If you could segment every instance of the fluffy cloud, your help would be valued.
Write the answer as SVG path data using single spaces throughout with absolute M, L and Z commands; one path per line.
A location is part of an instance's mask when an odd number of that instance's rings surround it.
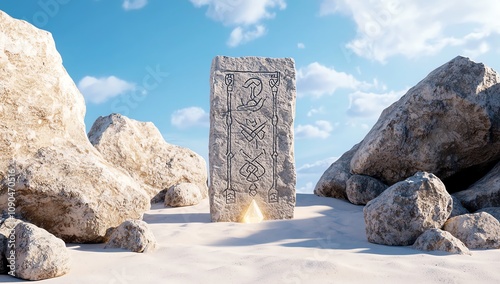
M 323 120 L 319 120 L 314 123 L 314 125 L 309 124 L 303 125 L 300 124 L 296 126 L 295 133 L 295 137 L 299 139 L 304 138 L 317 138 L 324 139 L 328 137 L 333 130 L 334 129 L 330 122 Z
M 472 1 L 463 0 L 457 1 L 400 1 L 388 0 L 374 1 L 352 0 L 322 0 L 320 14 L 325 15 L 336 13 L 343 13 L 352 17 L 357 26 L 357 34 L 355 39 L 347 43 L 347 47 L 357 55 L 383 62 L 391 56 L 400 55 L 413 58 L 424 55 L 432 55 L 448 47 L 459 47 L 465 50 L 479 50 L 479 52 L 485 52 L 483 41 L 500 33 L 500 26 L 497 21 L 500 14 L 500 7 L 496 0 L 485 0 L 479 5 Z
M 277 9 L 281 10 L 286 8 L 286 4 L 285 0 L 190 0 L 196 8 L 208 6 L 206 14 L 211 19 L 222 23 L 227 26 L 234 27 L 227 42 L 230 47 L 234 47 L 256 39 L 264 35 L 266 30 L 265 26 L 260 23 L 264 20 L 274 18 L 275 14 L 272 10 Z
M 297 48 L 301 49 L 305 49 L 305 44 L 301 42 L 300 41 L 297 45 Z
M 317 114 L 321 114 L 325 112 L 324 107 L 322 106 L 318 108 L 313 108 L 308 111 L 307 116 L 310 117 Z
M 337 157 L 330 157 L 325 159 L 313 162 L 314 163 L 307 163 L 297 168 L 297 173 L 300 174 L 322 173 L 334 162 L 339 158 Z
M 359 117 L 372 118 L 376 118 L 380 115 L 383 110 L 391 104 L 399 99 L 407 90 L 402 91 L 394 92 L 383 93 L 385 94 L 368 93 L 357 91 L 349 95 L 349 107 L 347 112 L 350 116 Z
M 353 76 L 343 72 L 339 72 L 334 69 L 324 66 L 317 62 L 313 62 L 304 68 L 300 68 L 297 72 L 297 85 L 298 97 L 308 95 L 315 97 L 320 97 L 324 95 L 331 95 L 338 89 L 344 88 L 345 89 L 351 89 L 366 88 L 372 86 L 368 83 L 359 81 Z
M 140 9 L 147 5 L 148 1 L 149 0 L 124 0 L 122 5 L 123 9 L 128 10 L 133 10 Z
M 118 78 L 114 76 L 104 77 L 98 78 L 90 76 L 86 76 L 78 82 L 78 88 L 82 93 L 87 101 L 97 104 L 103 103 L 109 99 L 133 90 L 135 89 L 135 84 L 126 81 Z
M 199 126 L 208 127 L 209 125 L 209 114 L 199 107 L 190 107 L 177 110 L 171 115 L 171 124 L 176 127 L 183 129 L 195 126 Z
M 246 43 L 262 36 L 266 33 L 266 31 L 265 27 L 261 25 L 257 25 L 254 30 L 247 30 L 244 28 L 239 26 L 234 29 L 233 29 L 227 42 L 228 46 L 233 47 L 235 47 L 241 44 L 245 44 Z

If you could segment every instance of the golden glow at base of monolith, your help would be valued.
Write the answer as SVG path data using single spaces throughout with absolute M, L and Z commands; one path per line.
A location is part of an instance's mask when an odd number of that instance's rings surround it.
M 263 214 L 254 199 L 251 203 L 244 215 L 242 219 L 243 224 L 244 223 L 259 223 L 263 221 L 264 219 Z

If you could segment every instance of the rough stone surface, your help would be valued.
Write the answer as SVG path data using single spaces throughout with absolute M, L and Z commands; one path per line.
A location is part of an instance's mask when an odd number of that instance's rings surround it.
M 500 78 L 494 70 L 479 63 L 475 63 L 464 57 L 457 57 L 430 73 L 427 77 L 412 88 L 398 101 L 383 111 L 378 121 L 364 139 L 352 159 L 351 166 L 353 173 L 367 175 L 378 178 L 389 185 L 402 180 L 418 171 L 432 172 L 443 180 L 453 176 L 457 178 L 470 178 L 470 174 L 500 159 L 500 83 Z M 447 187 L 450 192 L 459 191 L 465 182 L 454 182 L 452 186 Z M 469 184 L 476 180 L 468 180 Z
M 109 162 L 123 169 L 142 184 L 152 199 L 161 192 L 176 184 L 184 182 L 194 183 L 200 188 L 203 198 L 208 197 L 207 174 L 206 161 L 199 155 L 189 149 L 167 143 L 152 122 L 141 122 L 131 119 L 119 114 L 112 114 L 105 117 L 99 117 L 94 123 L 88 135 L 90 141 L 103 156 Z M 162 201 L 161 196 L 153 201 Z
M 403 181 L 397 183 L 387 189 L 376 198 L 369 202 L 364 209 L 364 216 L 368 241 L 379 244 L 392 245 L 412 245 L 415 241 L 424 231 L 434 228 L 441 228 L 450 215 L 452 208 L 452 201 L 451 197 L 446 190 L 444 185 L 437 177 L 432 174 L 422 172 L 418 172 L 413 176 Z
M 358 148 L 361 143 L 358 143 L 345 153 L 336 161 L 325 171 L 316 185 L 314 191 L 315 194 L 319 196 L 330 197 L 347 200 L 346 188 L 348 179 L 352 176 L 350 166 L 351 160 Z
M 189 206 L 198 204 L 202 199 L 202 195 L 200 190 L 198 186 L 194 184 L 190 183 L 180 183 L 169 188 L 166 193 L 165 198 L 165 205 L 168 206 L 174 207 Z
M 210 137 L 209 143 L 210 199 L 210 208 L 212 221 L 240 221 L 251 202 L 255 200 L 262 212 L 265 220 L 293 218 L 295 203 L 295 190 L 296 180 L 293 145 L 293 125 L 295 114 L 295 103 L 296 93 L 294 60 L 289 58 L 279 59 L 252 57 L 233 58 L 218 56 L 212 61 L 211 78 Z
M 458 198 L 462 203 L 465 207 L 471 211 L 475 211 L 483 208 L 490 207 L 500 207 L 500 161 L 496 166 L 483 177 L 472 185 L 466 190 L 455 193 L 454 196 Z M 500 91 L 497 93 L 500 94 Z
M 127 220 L 113 230 L 104 248 L 121 248 L 140 253 L 145 252 L 149 252 L 155 249 L 157 244 L 154 236 L 147 223 L 143 221 L 139 220 Z
M 453 209 L 451 214 L 449 218 L 450 218 L 461 215 L 471 213 L 464 207 L 463 206 L 458 198 L 452 195 L 451 195 L 453 202 Z
M 375 198 L 389 187 L 377 179 L 367 176 L 361 175 L 353 175 L 347 180 L 346 187 L 346 193 L 349 201 L 354 204 L 359 205 L 364 205 L 370 201 Z
M 26 220 L 45 229 L 69 242 L 99 242 L 107 228 L 118 225 L 127 219 L 138 218 L 150 207 L 148 196 L 133 179 L 104 160 L 98 151 L 91 145 L 86 136 L 84 123 L 85 105 L 84 99 L 62 65 L 62 60 L 49 33 L 38 29 L 26 22 L 13 19 L 0 10 L 0 181 L 0 210 L 7 210 L 8 185 L 6 181 L 10 171 L 14 171 L 16 179 L 16 212 Z
M 32 224 L 22 222 L 15 226 L 15 234 L 16 238 L 15 245 L 15 254 L 16 258 L 15 267 L 15 276 L 27 280 L 40 280 L 62 276 L 70 271 L 71 263 L 70 256 L 64 242 L 47 231 Z
M 481 209 L 474 213 L 476 213 L 485 212 L 491 215 L 496 218 L 496 219 L 500 221 L 500 207 L 489 207 Z
M 434 228 L 426 231 L 421 235 L 417 239 L 413 245 L 413 248 L 420 250 L 427 251 L 441 251 L 453 254 L 465 254 L 469 255 L 471 254 L 469 250 L 462 241 L 456 238 L 449 232 Z
M 500 223 L 496 218 L 485 212 L 479 212 L 481 213 L 467 214 L 451 218 L 445 223 L 443 229 L 449 232 L 454 236 L 461 240 L 469 249 L 496 249 L 500 248 Z

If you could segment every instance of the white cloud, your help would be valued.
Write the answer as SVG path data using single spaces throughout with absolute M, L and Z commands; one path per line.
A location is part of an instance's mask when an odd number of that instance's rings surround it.
M 486 53 L 490 51 L 490 45 L 486 42 L 481 42 L 476 48 L 470 49 L 465 49 L 464 51 L 464 55 L 469 57 L 472 59 L 474 59 L 480 56 L 481 55 Z
M 328 157 L 328 158 L 311 163 L 307 163 L 297 168 L 297 173 L 300 174 L 322 173 L 333 163 L 339 158 L 337 157 Z
M 383 110 L 397 100 L 407 91 L 405 90 L 401 91 L 395 92 L 390 92 L 382 94 L 370 93 L 358 91 L 354 92 L 349 95 L 349 106 L 347 112 L 350 116 L 359 117 L 372 118 L 376 118 L 380 115 Z
M 295 132 L 295 136 L 297 139 L 306 138 L 317 138 L 324 139 L 328 137 L 333 130 L 334 129 L 330 122 L 323 120 L 319 120 L 314 123 L 314 125 L 309 124 L 303 125 L 300 124 L 296 126 Z
M 209 125 L 209 114 L 199 107 L 190 107 L 177 110 L 171 115 L 171 124 L 176 127 L 183 129 L 195 126 L 199 126 L 208 127 Z
M 140 9 L 146 6 L 148 2 L 148 0 L 124 0 L 122 5 L 123 9 L 128 10 L 133 10 Z
M 324 107 L 322 106 L 318 108 L 313 108 L 308 111 L 307 116 L 310 117 L 317 114 L 321 114 L 324 113 Z
M 86 76 L 80 80 L 77 86 L 84 96 L 86 100 L 96 104 L 103 103 L 109 99 L 135 89 L 135 84 L 126 81 L 118 78 L 114 76 L 104 77 L 98 78 L 90 76 Z
M 300 68 L 297 72 L 297 85 L 298 97 L 308 95 L 315 97 L 320 97 L 324 95 L 331 95 L 338 89 L 351 89 L 366 88 L 372 85 L 368 83 L 359 81 L 353 76 L 343 72 L 339 72 L 334 69 L 324 66 L 317 62 L 313 62 L 304 68 Z
M 272 11 L 276 9 L 282 10 L 286 8 L 286 4 L 285 0 L 190 0 L 193 5 L 198 8 L 208 6 L 206 15 L 213 20 L 222 23 L 226 26 L 234 27 L 228 40 L 227 44 L 232 47 L 254 40 L 264 35 L 266 31 L 265 25 L 261 24 L 263 20 L 275 18 L 276 13 Z
M 343 13 L 352 17 L 357 26 L 357 36 L 345 45 L 359 56 L 383 62 L 391 56 L 400 55 L 413 58 L 424 55 L 432 55 L 448 47 L 459 47 L 464 51 L 493 36 L 500 34 L 500 26 L 498 19 L 500 8 L 496 0 L 485 0 L 479 5 L 473 1 L 464 0 L 450 1 L 433 1 L 427 0 L 401 1 L 387 0 L 375 1 L 353 0 L 322 0 L 320 15 L 326 15 L 334 13 Z
M 300 41 L 297 45 L 297 48 L 301 49 L 305 49 L 305 44 L 301 42 Z
M 314 186 L 313 182 L 308 182 L 303 186 L 301 186 L 297 188 L 297 193 L 308 194 L 312 193 L 314 190 L 315 184 Z
M 246 30 L 246 29 L 239 26 L 233 29 L 227 42 L 228 46 L 233 47 L 235 47 L 241 44 L 245 44 L 246 43 L 262 36 L 266 33 L 266 31 L 265 27 L 261 25 L 257 25 L 254 30 Z

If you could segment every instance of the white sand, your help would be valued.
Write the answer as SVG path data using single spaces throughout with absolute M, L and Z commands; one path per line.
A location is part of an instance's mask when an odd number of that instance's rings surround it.
M 136 283 L 405 283 L 500 283 L 500 250 L 474 250 L 471 256 L 421 252 L 408 247 L 393 247 L 371 244 L 366 240 L 362 208 L 336 199 L 323 198 L 308 194 L 298 194 L 294 220 L 269 221 L 258 224 L 224 223 L 210 223 L 208 199 L 196 206 L 181 208 L 168 208 L 158 205 L 145 214 L 144 220 L 151 225 L 160 247 L 152 253 L 142 254 L 128 252 L 121 250 L 103 250 L 104 245 L 68 245 L 73 259 L 72 271 L 67 275 L 37 283 L 113 283 L 117 284 Z M 0 276 L 0 282 L 19 282 L 10 276 Z

